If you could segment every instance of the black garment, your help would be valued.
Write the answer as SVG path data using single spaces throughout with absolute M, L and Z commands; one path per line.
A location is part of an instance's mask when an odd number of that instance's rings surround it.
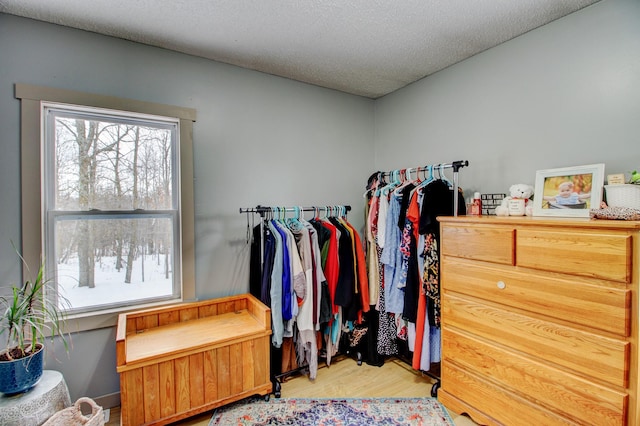
M 266 305 L 270 307 L 271 305 L 270 291 L 271 287 L 271 276 L 273 269 L 275 256 L 276 244 L 275 238 L 270 230 L 265 225 L 264 236 L 264 250 L 263 254 L 264 258 L 261 286 L 261 293 L 260 300 Z
M 367 338 L 367 354 L 365 358 L 366 363 L 373 366 L 382 366 L 384 363 L 384 358 L 377 352 L 377 342 L 379 322 L 379 312 L 375 310 L 375 305 L 370 305 L 370 311 L 365 314 L 366 320 L 369 325 L 369 328 Z
M 333 317 L 332 314 L 332 310 L 330 298 L 330 294 L 327 281 L 326 280 L 321 283 L 321 299 L 319 319 L 319 324 L 328 324 Z
M 327 282 L 326 280 L 321 283 L 321 296 L 319 322 L 321 324 L 326 324 L 333 318 L 332 313 L 331 300 Z M 324 246 L 329 243 L 331 237 L 331 233 L 319 220 L 313 219 L 309 221 L 309 222 L 316 231 L 319 246 L 321 253 L 324 249 Z M 324 268 L 325 262 L 321 262 L 323 270 Z
M 335 218 L 329 218 L 330 222 L 340 230 L 340 237 L 338 243 L 339 272 L 335 295 L 334 304 L 343 307 L 343 320 L 348 320 L 355 321 L 357 318 L 357 308 L 353 310 L 353 306 L 356 300 L 355 295 L 355 261 L 353 251 L 353 243 L 350 232 Z
M 309 220 L 309 222 L 317 232 L 318 244 L 321 252 L 325 244 L 329 242 L 331 236 L 331 232 L 323 226 L 321 222 L 315 219 Z
M 453 203 L 453 190 L 444 180 L 438 180 L 426 185 L 424 192 L 424 197 L 421 211 L 419 233 L 422 234 L 433 234 L 439 251 L 440 231 L 440 227 L 436 217 L 441 216 L 453 216 L 454 212 Z M 436 290 L 428 292 L 427 303 L 427 314 L 431 325 L 439 325 L 440 297 L 440 277 L 438 273 L 437 279 L 429 284 Z M 458 215 L 466 215 L 466 207 L 462 193 L 458 191 Z M 425 267 L 428 266 L 429 259 L 425 259 Z M 437 254 L 432 258 L 437 259 Z
M 260 224 L 252 229 L 252 240 L 250 250 L 250 269 L 249 286 L 250 294 L 260 299 L 261 295 L 262 268 L 261 255 L 262 237 Z
M 408 262 L 407 278 L 404 290 L 404 302 L 402 318 L 409 322 L 416 323 L 419 299 L 420 285 L 420 280 L 418 267 L 417 244 L 413 232 L 411 232 L 410 252 Z
M 400 212 L 398 222 L 398 226 L 402 232 L 405 225 L 406 215 L 411 198 L 411 192 L 417 185 L 410 183 L 401 189 L 402 196 L 400 200 Z
M 419 234 L 425 234 L 432 233 L 436 235 L 436 239 L 439 240 L 439 223 L 436 218 L 439 216 L 453 216 L 453 190 L 446 181 L 438 179 L 426 185 L 423 192 L 424 198 L 420 214 L 419 229 Z M 458 193 L 458 215 L 466 215 L 466 208 L 464 198 L 460 190 Z

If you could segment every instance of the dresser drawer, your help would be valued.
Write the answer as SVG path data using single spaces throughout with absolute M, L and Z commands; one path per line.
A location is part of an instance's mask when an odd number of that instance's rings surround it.
M 441 387 L 438 392 L 438 400 L 446 406 L 453 405 L 448 403 L 451 399 L 453 403 L 458 399 L 473 407 L 481 407 L 483 414 L 497 421 L 486 423 L 492 425 L 527 426 L 537 425 L 552 426 L 568 425 L 575 426 L 579 423 L 577 423 L 544 409 L 499 387 L 476 375 L 461 369 L 450 363 L 443 363 L 441 371 Z
M 482 303 L 476 300 L 453 294 L 443 289 L 442 302 L 442 315 L 443 327 L 454 328 L 527 354 L 533 359 L 544 360 L 585 375 L 593 377 L 617 386 L 626 387 L 629 383 L 628 373 L 629 369 L 630 346 L 628 342 L 622 339 L 615 339 L 580 330 L 511 311 L 489 304 Z
M 526 267 L 543 270 L 604 279 L 627 283 L 631 282 L 632 276 L 631 256 L 632 244 L 632 236 L 624 234 L 598 233 L 588 231 L 578 232 L 531 229 L 518 229 L 516 237 L 516 265 Z
M 444 258 L 442 261 L 443 289 L 542 314 L 554 318 L 617 334 L 624 337 L 630 336 L 631 290 L 592 284 L 578 277 L 564 279 L 556 276 L 521 272 L 509 267 L 494 267 L 458 259 Z
M 471 226 L 457 225 L 455 226 L 446 224 L 441 227 L 441 251 L 442 255 L 458 257 L 510 265 L 514 265 L 514 242 L 515 230 L 510 228 L 485 226 Z
M 597 420 L 597 425 L 622 425 L 625 421 L 623 414 L 629 395 L 596 384 L 592 381 L 580 378 L 567 372 L 542 363 L 527 356 L 491 345 L 481 339 L 444 327 L 442 333 L 444 363 L 453 364 L 462 369 L 487 378 L 501 388 L 554 412 L 583 424 L 592 424 Z M 443 387 L 448 385 L 443 374 Z

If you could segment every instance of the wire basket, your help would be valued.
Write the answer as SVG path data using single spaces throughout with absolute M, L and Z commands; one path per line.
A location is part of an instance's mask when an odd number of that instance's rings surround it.
M 45 422 L 42 426 L 103 426 L 105 423 L 103 411 L 103 408 L 95 403 L 91 398 L 81 397 L 71 406 L 57 412 Z M 81 411 L 82 404 L 86 404 L 90 406 L 91 410 L 91 414 L 85 415 Z
M 640 185 L 634 184 L 620 184 L 618 185 L 605 185 L 606 200 L 608 207 L 623 207 L 636 209 L 640 209 Z

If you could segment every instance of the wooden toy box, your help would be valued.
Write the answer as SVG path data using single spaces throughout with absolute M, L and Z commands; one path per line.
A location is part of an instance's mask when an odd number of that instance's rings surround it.
M 121 403 L 121 425 L 166 424 L 254 395 L 269 395 L 273 389 L 270 379 L 270 310 L 251 294 L 241 295 L 120 314 L 118 321 L 116 340 L 117 371 L 120 375 Z

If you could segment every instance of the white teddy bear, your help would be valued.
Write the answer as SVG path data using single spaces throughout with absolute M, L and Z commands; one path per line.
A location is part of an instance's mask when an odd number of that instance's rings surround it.
M 534 189 L 531 185 L 525 184 L 515 184 L 510 186 L 509 191 L 510 195 L 506 197 L 502 200 L 501 205 L 496 207 L 495 212 L 497 216 L 520 216 L 524 215 L 531 216 L 533 212 L 533 204 L 530 199 L 534 193 Z

